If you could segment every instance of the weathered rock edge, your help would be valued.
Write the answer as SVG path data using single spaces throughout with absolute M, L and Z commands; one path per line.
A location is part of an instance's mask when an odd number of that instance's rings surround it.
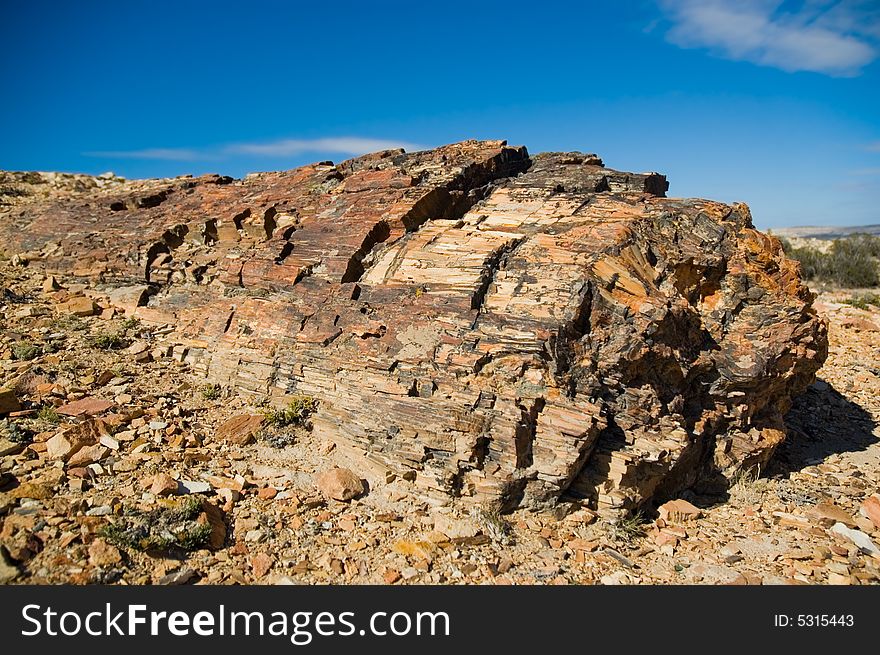
M 614 172 L 593 154 L 549 153 L 535 156 L 503 142 L 470 141 L 421 152 L 389 151 L 236 180 L 217 176 L 128 182 L 115 178 L 8 173 L 0 179 L 0 231 L 6 251 L 49 272 L 92 279 L 96 296 L 143 320 L 174 325 L 175 352 L 201 377 L 282 403 L 291 394 L 308 394 L 321 402 L 313 426 L 361 461 L 364 477 L 381 481 L 390 471 L 413 480 L 421 495 L 442 504 L 456 498 L 508 508 L 548 504 L 568 493 L 611 513 L 633 510 L 692 486 L 713 487 L 744 467 L 764 466 L 786 434 L 782 418 L 794 396 L 810 384 L 827 355 L 826 327 L 811 307 L 813 296 L 800 280 L 798 264 L 784 256 L 777 240 L 754 229 L 747 205 L 667 197 L 664 175 Z

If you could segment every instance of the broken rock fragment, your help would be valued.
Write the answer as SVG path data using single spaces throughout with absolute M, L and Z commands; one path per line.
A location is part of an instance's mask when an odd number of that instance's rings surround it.
M 248 414 L 240 414 L 232 417 L 223 423 L 216 429 L 215 434 L 216 438 L 220 440 L 241 445 L 246 445 L 254 440 L 255 435 L 259 432 L 265 420 L 262 415 Z
M 366 490 L 362 479 L 349 469 L 343 468 L 334 468 L 315 475 L 315 482 L 320 492 L 329 498 L 341 501 L 347 501 L 362 495 Z

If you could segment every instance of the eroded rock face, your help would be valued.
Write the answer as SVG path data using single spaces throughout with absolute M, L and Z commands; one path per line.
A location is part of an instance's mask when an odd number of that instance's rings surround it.
M 15 195 L 0 221 L 0 234 L 9 249 L 52 272 L 92 278 L 105 300 L 144 320 L 174 325 L 177 355 L 202 377 L 283 403 L 291 394 L 306 394 L 320 401 L 312 426 L 361 459 L 363 477 L 382 479 L 389 470 L 414 481 L 421 494 L 440 503 L 456 498 L 510 507 L 551 503 L 565 494 L 588 498 L 600 511 L 632 510 L 696 484 L 707 486 L 742 468 L 765 464 L 785 435 L 782 417 L 794 395 L 807 386 L 827 355 L 825 327 L 811 308 L 812 295 L 800 282 L 797 264 L 785 258 L 777 240 L 754 230 L 746 205 L 665 198 L 666 177 L 615 172 L 594 155 L 553 153 L 529 157 L 525 148 L 473 141 L 413 154 L 393 151 L 235 180 L 213 177 L 118 184 L 23 202 Z

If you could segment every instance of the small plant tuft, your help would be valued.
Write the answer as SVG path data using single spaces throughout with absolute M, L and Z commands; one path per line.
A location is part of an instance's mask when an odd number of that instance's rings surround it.
M 260 436 L 265 443 L 271 447 L 281 449 L 293 445 L 296 440 L 296 435 L 288 431 L 282 431 L 271 430 L 262 432 Z
M 28 341 L 21 341 L 16 343 L 12 347 L 12 352 L 14 360 L 25 361 L 30 361 L 43 354 L 42 348 Z
M 867 293 L 863 294 L 859 294 L 843 301 L 843 303 L 862 310 L 870 310 L 871 306 L 880 307 L 880 295 L 873 293 Z
M 198 520 L 202 512 L 202 504 L 198 498 L 187 498 L 176 503 L 147 511 L 129 507 L 125 508 L 118 520 L 103 527 L 98 533 L 114 545 L 140 551 L 165 551 L 176 550 L 191 551 L 207 545 L 212 529 L 207 521 Z
M 299 426 L 309 428 L 308 418 L 317 410 L 317 402 L 314 398 L 307 396 L 296 396 L 284 409 L 273 409 L 265 410 L 263 413 L 267 427 L 281 428 L 289 426 Z
M 89 337 L 89 344 L 94 348 L 105 350 L 119 350 L 129 345 L 129 344 L 123 332 L 102 332 Z
M 36 418 L 40 421 L 54 425 L 56 425 L 61 422 L 61 415 L 56 410 L 54 406 L 48 405 L 40 407 L 37 413 Z
M 880 237 L 867 234 L 854 234 L 843 238 L 834 239 L 826 253 L 812 246 L 794 247 L 787 239 L 781 239 L 783 249 L 788 256 L 800 262 L 804 278 L 834 284 L 843 288 L 858 288 L 875 287 L 880 285 L 880 267 L 877 262 L 880 257 Z
M 484 532 L 492 541 L 500 543 L 504 545 L 510 545 L 514 542 L 512 526 L 504 517 L 501 513 L 499 508 L 492 506 L 485 506 L 477 509 L 474 517 Z
M 630 515 L 618 518 L 614 521 L 608 523 L 607 527 L 609 538 L 616 543 L 630 547 L 634 547 L 639 540 L 646 536 L 646 532 L 645 528 L 647 520 L 640 511 Z
M 222 387 L 218 384 L 208 384 L 203 386 L 201 392 L 203 398 L 210 401 L 216 400 L 220 398 L 221 396 Z
M 32 433 L 13 421 L 8 420 L 0 421 L 0 435 L 12 442 L 17 444 L 26 445 L 31 444 L 33 437 Z
M 121 331 L 126 332 L 131 330 L 135 330 L 140 327 L 141 321 L 137 318 L 131 317 L 124 320 L 121 325 Z

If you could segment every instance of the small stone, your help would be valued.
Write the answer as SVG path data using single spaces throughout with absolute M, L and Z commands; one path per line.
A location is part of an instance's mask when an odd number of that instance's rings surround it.
M 58 309 L 62 312 L 74 315 L 80 317 L 92 316 L 100 313 L 101 309 L 96 305 L 92 299 L 84 297 L 76 297 L 58 305 Z
M 214 504 L 206 501 L 202 501 L 202 506 L 203 512 L 197 520 L 200 522 L 207 522 L 211 527 L 211 532 L 209 538 L 209 543 L 212 549 L 221 549 L 225 543 L 227 530 L 222 511 Z
M 9 413 L 19 411 L 21 407 L 20 403 L 14 391 L 7 389 L 0 389 L 0 415 L 8 414 Z
M 118 564 L 123 560 L 120 551 L 114 546 L 99 538 L 91 543 L 88 550 L 90 564 L 97 567 L 109 567 Z
M 880 529 L 880 497 L 874 495 L 867 498 L 862 504 L 860 512 L 872 522 L 876 529 Z
M 104 446 L 112 450 L 119 450 L 119 442 L 111 436 L 107 435 L 102 435 L 99 439 L 99 443 Z
M 322 472 L 315 477 L 315 481 L 319 491 L 329 498 L 342 501 L 347 501 L 362 495 L 365 491 L 365 487 L 363 482 L 355 473 L 348 469 L 344 468 L 335 468 Z
M 0 438 L 0 457 L 17 454 L 24 449 L 24 444 L 14 442 L 4 438 Z
M 178 484 L 178 493 L 185 494 L 199 494 L 208 493 L 212 488 L 209 483 L 202 481 L 196 481 L 181 479 Z
M 100 414 L 113 407 L 114 403 L 106 400 L 92 397 L 88 397 L 65 404 L 57 408 L 56 412 L 69 416 L 90 416 Z
M 133 343 L 127 348 L 126 352 L 133 355 L 137 355 L 147 351 L 150 347 L 150 345 L 147 341 L 139 340 Z
M 240 445 L 246 445 L 252 442 L 255 436 L 259 431 L 265 419 L 262 415 L 246 414 L 231 417 L 217 428 L 215 432 L 215 437 L 219 440 Z
M 51 275 L 46 277 L 42 285 L 42 291 L 45 293 L 49 293 L 60 289 L 60 286 L 54 276 Z
M 702 516 L 701 510 L 687 501 L 682 499 L 675 499 L 665 503 L 658 508 L 659 517 L 664 521 L 668 523 L 679 523 L 697 519 Z
M 855 525 L 853 518 L 850 514 L 841 508 L 831 503 L 825 502 L 816 505 L 806 512 L 808 515 L 827 525 L 832 525 L 838 522 L 842 523 L 850 527 L 854 527 Z
M 386 569 L 383 576 L 384 583 L 389 585 L 393 584 L 397 582 L 402 578 L 401 574 L 398 570 L 394 569 Z
M 46 455 L 51 459 L 64 459 L 69 455 L 73 448 L 73 443 L 62 432 L 50 438 L 46 443 Z
M 259 489 L 257 494 L 260 499 L 267 500 L 273 499 L 278 493 L 277 489 L 273 487 L 264 487 L 266 488 Z
M 831 532 L 841 535 L 856 545 L 864 553 L 874 556 L 880 556 L 880 548 L 877 547 L 866 534 L 858 530 L 851 529 L 842 523 L 837 523 L 831 528 Z
M 275 563 L 275 558 L 263 552 L 255 554 L 251 559 L 251 565 L 255 578 L 263 578 L 269 571 Z
M 8 492 L 8 497 L 14 499 L 29 498 L 39 500 L 47 500 L 53 496 L 53 491 L 51 485 L 32 482 L 24 482 Z
M 594 540 L 589 540 L 578 538 L 576 538 L 569 541 L 567 545 L 575 551 L 592 552 L 596 551 L 599 546 L 599 542 Z
M 4 546 L 0 545 L 0 584 L 7 584 L 13 581 L 19 576 L 21 572 L 12 559 Z
M 152 478 L 152 482 L 149 489 L 149 492 L 157 496 L 165 496 L 177 493 L 180 484 L 167 473 L 159 473 Z
M 198 574 L 193 569 L 189 568 L 185 568 L 165 575 L 158 580 L 158 585 L 169 586 L 175 586 L 185 584 Z
M 76 453 L 69 457 L 67 461 L 70 466 L 83 466 L 100 461 L 109 454 L 108 448 L 100 443 L 82 447 Z

